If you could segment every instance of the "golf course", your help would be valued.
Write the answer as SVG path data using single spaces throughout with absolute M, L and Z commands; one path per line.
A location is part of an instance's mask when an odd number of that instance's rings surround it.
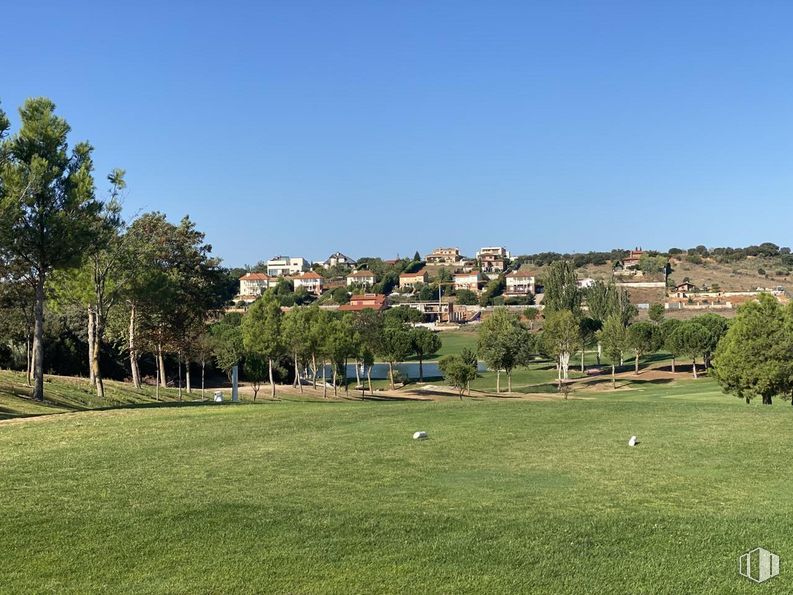
M 645 373 L 621 376 L 619 390 L 605 389 L 605 382 L 575 391 L 568 401 L 555 394 L 496 395 L 475 392 L 461 401 L 452 395 L 431 398 L 327 399 L 295 394 L 243 404 L 194 402 L 130 403 L 113 408 L 9 419 L 0 423 L 0 550 L 3 554 L 2 592 L 98 592 L 223 593 L 259 591 L 290 593 L 367 593 L 371 592 L 496 593 L 658 593 L 791 592 L 793 578 L 784 568 L 793 551 L 793 470 L 788 463 L 792 407 L 782 400 L 768 407 L 723 395 L 713 380 Z M 759 587 L 737 574 L 738 555 L 760 545 L 781 556 L 781 575 Z M 429 432 L 428 440 L 411 439 L 417 429 Z M 626 445 L 631 435 L 639 436 L 638 447 Z

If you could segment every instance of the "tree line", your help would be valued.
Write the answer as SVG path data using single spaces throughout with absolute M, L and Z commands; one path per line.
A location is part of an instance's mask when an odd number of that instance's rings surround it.
M 316 389 L 319 380 L 325 397 L 330 386 L 336 395 L 340 386 L 347 392 L 349 385 L 347 374 L 348 364 L 354 364 L 357 388 L 364 394 L 373 392 L 371 373 L 376 358 L 388 364 L 390 388 L 396 388 L 396 365 L 410 357 L 416 357 L 419 365 L 419 381 L 423 380 L 423 364 L 425 359 L 441 350 L 442 343 L 438 334 L 424 327 L 410 325 L 421 315 L 416 310 L 404 306 L 382 311 L 371 309 L 349 312 L 327 309 L 314 305 L 284 309 L 273 290 L 267 290 L 243 315 L 229 314 L 209 327 L 211 350 L 220 368 L 230 374 L 234 366 L 241 365 L 245 376 L 252 384 L 255 400 L 262 382 L 268 381 L 272 398 L 276 396 L 276 380 L 289 381 L 302 392 L 305 383 Z
M 28 99 L 19 110 L 20 128 L 11 135 L 9 118 L 0 109 L 0 260 L 4 313 L 11 339 L 23 339 L 26 346 L 25 361 L 35 400 L 44 399 L 46 320 L 68 310 L 79 310 L 85 322 L 89 377 L 99 397 L 105 396 L 101 355 L 109 341 L 127 352 L 131 377 L 136 387 L 141 385 L 139 362 L 143 353 L 154 353 L 158 386 L 165 385 L 165 353 L 176 354 L 180 376 L 183 362 L 200 356 L 207 314 L 222 305 L 227 282 L 203 235 L 187 216 L 177 224 L 170 223 L 162 213 L 145 213 L 128 224 L 122 217 L 121 199 L 125 186 L 124 171 L 116 168 L 107 175 L 107 195 L 99 197 L 94 178 L 93 148 L 87 141 L 69 145 L 70 125 L 55 113 L 55 105 L 47 98 Z M 190 367 L 186 366 L 186 384 L 190 387 Z

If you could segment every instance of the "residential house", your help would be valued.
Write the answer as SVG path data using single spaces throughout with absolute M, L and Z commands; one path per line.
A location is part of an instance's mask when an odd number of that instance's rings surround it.
M 414 289 L 419 284 L 426 284 L 428 281 L 428 275 L 426 269 L 422 269 L 413 273 L 402 273 L 399 277 L 399 289 Z
M 271 280 L 269 276 L 263 273 L 249 272 L 242 276 L 239 280 L 240 287 L 239 292 L 241 300 L 246 301 L 253 301 L 269 288 Z
M 315 272 L 313 271 L 307 271 L 293 277 L 292 278 L 295 290 L 302 287 L 308 292 L 317 295 L 321 295 L 323 288 L 323 277 Z
M 326 269 L 334 267 L 346 268 L 348 269 L 356 266 L 356 261 L 340 252 L 336 252 L 327 258 L 321 265 Z
M 527 271 L 517 270 L 519 271 L 513 271 L 505 275 L 506 286 L 505 293 L 506 296 L 523 296 L 532 295 L 536 293 L 535 277 Z
M 634 270 L 639 268 L 641 256 L 645 253 L 638 247 L 630 251 L 629 256 L 622 260 L 620 264 L 623 270 Z
M 409 302 L 400 305 L 412 308 L 419 311 L 423 316 L 424 320 L 428 322 L 447 322 L 454 321 L 454 304 L 448 301 L 442 302 L 436 301 L 429 301 Z
M 375 275 L 372 271 L 364 270 L 358 270 L 347 275 L 346 280 L 347 286 L 354 285 L 361 285 L 370 287 L 375 284 Z
M 304 271 L 309 271 L 311 263 L 302 257 L 277 256 L 267 261 L 267 274 L 270 276 L 286 276 L 297 275 Z
M 476 254 L 476 258 L 482 271 L 486 273 L 501 272 L 505 269 L 506 260 L 510 258 L 510 253 L 505 247 L 482 247 Z
M 468 273 L 459 273 L 454 275 L 454 287 L 457 292 L 462 289 L 466 289 L 471 291 L 478 292 L 480 285 L 483 281 L 481 273 L 478 271 L 472 271 Z
M 695 286 L 689 282 L 683 282 L 683 283 L 676 285 L 674 290 L 676 298 L 687 298 L 688 294 L 696 290 Z
M 432 253 L 426 256 L 425 260 L 428 265 L 446 265 L 455 266 L 463 259 L 458 248 L 436 248 Z
M 367 309 L 379 310 L 383 310 L 387 308 L 389 304 L 387 295 L 381 294 L 377 294 L 367 293 L 369 294 L 351 295 L 349 304 L 341 305 L 338 309 L 341 311 L 359 311 Z

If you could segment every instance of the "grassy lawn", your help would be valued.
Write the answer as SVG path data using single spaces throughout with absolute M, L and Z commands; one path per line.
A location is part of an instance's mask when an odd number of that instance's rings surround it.
M 442 343 L 442 349 L 437 353 L 427 359 L 429 360 L 436 360 L 446 355 L 458 354 L 466 347 L 477 351 L 478 333 L 474 330 L 456 330 L 454 331 L 443 331 L 439 333 Z M 415 357 L 408 361 L 419 361 Z
M 793 591 L 793 574 L 785 564 L 793 555 L 793 470 L 787 460 L 792 428 L 790 404 L 746 406 L 707 380 L 636 384 L 633 390 L 593 393 L 587 399 L 534 402 L 495 399 L 412 403 L 301 402 L 288 400 L 251 405 L 215 405 L 116 410 L 51 416 L 0 424 L 0 549 L 3 553 L 2 592 L 276 592 L 307 593 L 434 592 L 697 593 L 752 592 L 783 593 Z M 760 544 L 781 555 L 782 575 L 759 588 L 737 575 L 737 555 Z M 416 443 L 409 436 L 416 429 L 428 430 L 431 440 Z M 625 445 L 630 434 L 638 434 L 641 444 L 633 450 Z

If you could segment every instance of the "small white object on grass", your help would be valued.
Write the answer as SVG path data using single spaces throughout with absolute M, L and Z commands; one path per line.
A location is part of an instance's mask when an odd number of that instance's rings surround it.
M 426 431 L 416 431 L 413 435 L 413 439 L 415 440 L 422 439 L 427 439 L 428 435 Z
M 637 438 L 638 437 L 634 435 L 633 437 L 632 435 L 628 442 L 628 445 L 632 447 L 635 447 L 638 442 Z

